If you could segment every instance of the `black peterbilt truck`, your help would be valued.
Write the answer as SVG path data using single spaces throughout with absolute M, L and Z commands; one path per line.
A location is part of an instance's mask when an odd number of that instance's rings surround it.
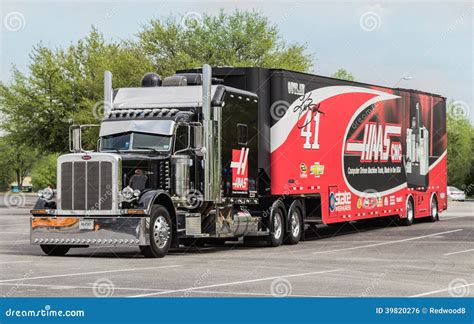
M 113 89 L 111 72 L 104 74 L 104 117 L 100 125 L 100 136 L 96 152 L 84 150 L 81 144 L 83 126 L 71 126 L 70 133 L 72 153 L 60 156 L 57 163 L 57 186 L 39 191 L 40 197 L 31 213 L 31 244 L 39 245 L 47 255 L 65 255 L 71 248 L 94 246 L 138 246 L 145 257 L 164 257 L 172 246 L 220 243 L 231 240 L 261 241 L 269 245 L 296 244 L 304 238 L 305 224 L 327 224 L 378 217 L 396 215 L 404 225 L 410 225 L 416 217 L 429 217 L 434 221 L 446 206 L 446 159 L 445 98 L 413 90 L 393 89 L 276 69 L 216 67 L 204 65 L 202 69 L 184 70 L 164 79 L 153 73 L 145 75 L 140 87 Z M 419 169 L 423 174 L 422 181 L 409 181 Z

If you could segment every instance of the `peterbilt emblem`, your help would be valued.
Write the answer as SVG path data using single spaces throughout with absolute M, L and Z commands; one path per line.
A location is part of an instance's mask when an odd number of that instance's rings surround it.
M 91 156 L 89 155 L 84 155 L 81 157 L 83 160 L 87 160 L 86 161 L 91 159 Z

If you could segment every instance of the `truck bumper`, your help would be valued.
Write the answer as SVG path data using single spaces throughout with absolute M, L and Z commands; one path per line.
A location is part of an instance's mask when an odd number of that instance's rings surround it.
M 149 224 L 149 217 L 76 217 L 40 217 L 32 216 L 30 220 L 30 240 L 31 244 L 39 245 L 43 244 L 60 245 L 89 246 L 132 246 L 149 245 L 149 238 L 147 228 L 147 224 Z

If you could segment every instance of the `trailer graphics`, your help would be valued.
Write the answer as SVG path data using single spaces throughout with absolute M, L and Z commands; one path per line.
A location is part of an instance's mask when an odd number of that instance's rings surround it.
M 64 255 L 70 248 L 93 246 L 138 246 L 145 257 L 163 257 L 171 247 L 194 244 L 210 244 L 243 238 L 244 242 L 259 240 L 269 245 L 296 244 L 304 237 L 305 228 L 313 224 L 328 224 L 390 216 L 398 217 L 400 224 L 411 225 L 415 218 L 428 217 L 433 221 L 438 220 L 438 213 L 446 208 L 446 102 L 444 97 L 413 90 L 388 88 L 277 69 L 210 67 L 206 65 L 201 69 L 184 70 L 163 80 L 155 74 L 144 75 L 141 87 L 113 89 L 111 74 L 106 71 L 104 86 L 105 113 L 101 125 L 97 152 L 83 151 L 80 142 L 82 126 L 71 127 L 71 153 L 58 157 L 57 187 L 45 189 L 31 213 L 31 243 L 40 245 L 44 252 L 51 255 Z

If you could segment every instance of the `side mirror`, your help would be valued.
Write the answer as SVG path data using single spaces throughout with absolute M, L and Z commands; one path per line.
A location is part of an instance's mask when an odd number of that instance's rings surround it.
M 88 151 L 93 151 L 93 147 L 88 150 L 82 147 L 82 143 L 83 131 L 86 129 L 85 137 L 90 139 L 91 137 L 98 138 L 96 133 L 93 134 L 89 133 L 90 130 L 95 129 L 97 130 L 100 125 L 88 124 L 86 125 L 71 125 L 69 129 L 69 148 L 70 152 L 78 153 Z

